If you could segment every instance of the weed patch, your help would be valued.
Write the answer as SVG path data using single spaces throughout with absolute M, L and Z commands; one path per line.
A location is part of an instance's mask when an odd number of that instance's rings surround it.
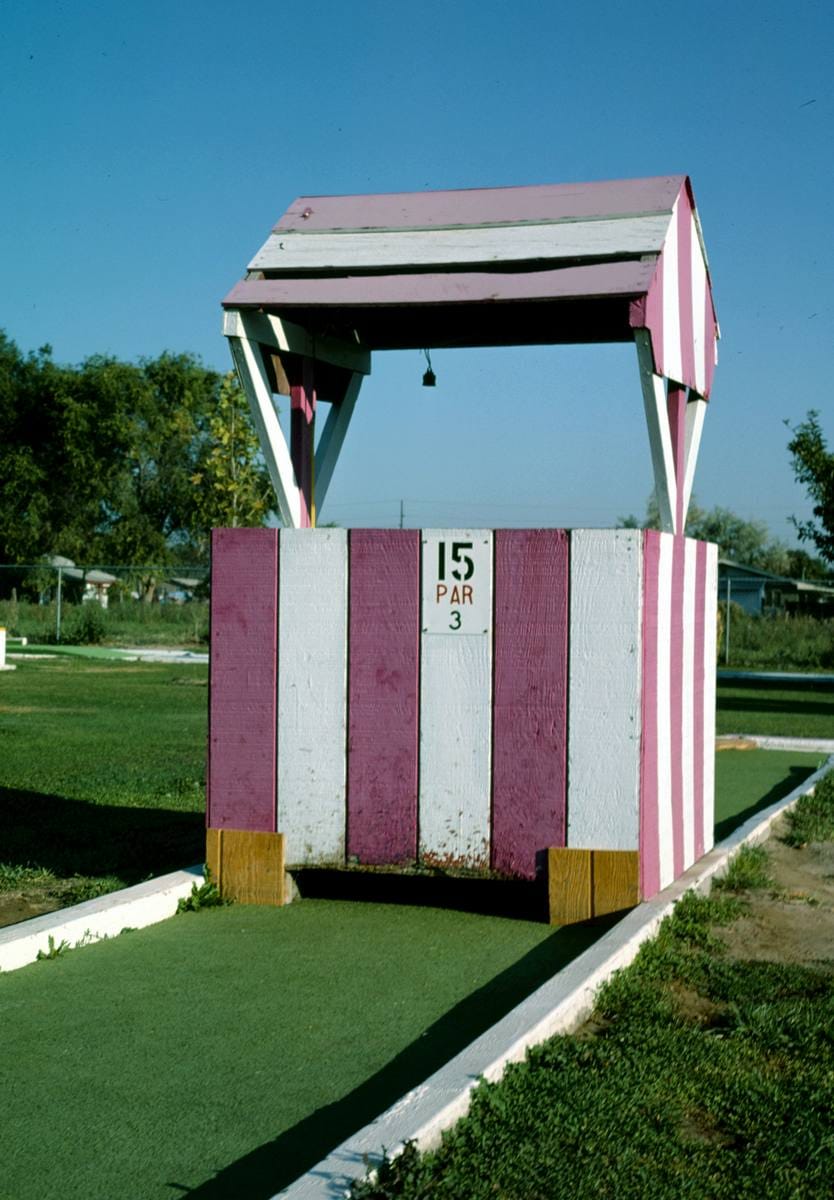
M 196 912 L 206 908 L 212 908 L 227 905 L 230 901 L 222 897 L 217 886 L 210 876 L 209 869 L 204 867 L 204 881 L 201 885 L 193 884 L 189 896 L 180 898 L 177 907 L 176 913 Z
M 66 940 L 62 940 L 57 945 L 53 935 L 48 935 L 47 950 L 38 950 L 36 957 L 36 961 L 44 961 L 53 960 L 59 957 L 70 949 L 70 945 Z
M 769 859 L 768 852 L 764 846 L 743 846 L 730 861 L 724 874 L 714 881 L 713 887 L 719 891 L 741 892 L 746 890 L 770 887 L 773 881 L 768 866 Z
M 801 796 L 793 810 L 787 814 L 788 829 L 783 838 L 789 846 L 800 847 L 810 843 L 834 840 L 834 771 L 827 774 L 816 786 L 813 794 Z

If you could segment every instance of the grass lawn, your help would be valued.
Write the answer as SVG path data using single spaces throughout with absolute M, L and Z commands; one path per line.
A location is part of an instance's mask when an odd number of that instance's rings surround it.
M 62 656 L 53 660 L 23 660 L 16 671 L 0 674 L 0 736 L 4 748 L 0 768 L 0 891 L 36 880 L 48 889 L 49 879 L 74 881 L 64 899 L 69 902 L 203 860 L 204 850 L 204 793 L 207 697 L 207 667 L 196 665 L 178 666 L 110 662 Z
M 719 682 L 717 693 L 717 734 L 748 734 L 818 738 L 834 738 L 834 690 L 833 686 L 782 688 L 763 683 L 752 686 L 730 686 Z

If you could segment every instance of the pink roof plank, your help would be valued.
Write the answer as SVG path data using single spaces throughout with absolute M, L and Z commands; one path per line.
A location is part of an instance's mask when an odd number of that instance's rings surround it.
M 434 229 L 467 226 L 513 224 L 670 212 L 685 178 L 682 174 L 651 178 L 585 183 L 439 191 L 393 194 L 332 196 L 301 196 L 293 202 L 274 228 L 275 232 L 294 230 L 308 232 L 328 230 Z
M 654 276 L 657 262 L 625 261 L 529 272 L 445 272 L 342 276 L 321 278 L 308 276 L 280 276 L 264 279 L 247 279 L 238 283 L 223 301 L 225 309 L 322 306 L 359 307 L 390 305 L 395 306 L 516 301 L 645 295 Z

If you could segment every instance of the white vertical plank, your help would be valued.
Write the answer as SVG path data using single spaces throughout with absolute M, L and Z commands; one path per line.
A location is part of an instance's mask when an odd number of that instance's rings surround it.
M 277 829 L 285 835 L 287 865 L 343 863 L 346 815 L 347 557 L 346 530 L 284 530 L 280 532 L 278 653 Z
M 671 682 L 671 627 L 672 567 L 674 538 L 668 534 L 662 534 L 660 541 L 658 572 L 657 637 L 657 706 L 658 834 L 661 889 L 674 880 L 672 777 Z
M 567 845 L 573 848 L 633 850 L 639 847 L 639 819 L 641 720 L 642 531 L 631 530 L 573 530 L 570 545 L 570 602 Z
M 662 253 L 663 275 L 663 291 L 662 295 L 663 313 L 663 356 L 662 373 L 670 379 L 682 384 L 682 363 L 679 284 L 678 208 L 681 202 L 680 195 L 674 204 L 672 215 Z
M 639 370 L 651 453 L 656 495 L 659 510 L 661 529 L 674 532 L 676 508 L 676 477 L 664 382 L 655 372 L 650 334 L 646 329 L 636 329 L 635 334 Z
M 699 234 L 698 224 L 693 211 L 692 218 L 691 261 L 693 333 L 696 391 L 703 396 L 706 383 L 706 369 L 705 346 L 706 266 Z
M 485 530 L 431 530 L 423 535 L 431 554 L 441 538 L 451 542 L 484 544 L 481 557 L 488 566 L 488 578 L 477 578 L 477 569 L 470 582 L 488 593 L 489 626 L 482 632 L 438 633 L 422 632 L 421 646 L 419 834 L 421 859 L 444 866 L 489 866 L 490 856 L 490 815 L 492 668 L 492 532 Z
M 717 582 L 718 547 L 712 543 L 707 546 L 704 629 L 704 848 L 706 853 L 714 845 L 714 775 L 715 763 L 717 624 L 718 580 Z
M 694 748 L 695 606 L 697 542 L 686 538 L 684 545 L 683 643 L 682 715 L 683 831 L 684 869 L 695 861 L 694 796 Z

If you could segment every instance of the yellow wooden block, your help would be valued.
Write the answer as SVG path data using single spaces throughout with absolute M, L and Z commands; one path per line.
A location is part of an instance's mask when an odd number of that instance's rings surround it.
M 211 875 L 223 897 L 244 904 L 282 905 L 286 902 L 285 889 L 285 839 L 282 833 L 259 832 L 209 828 L 207 832 L 206 851 L 206 863 Z
M 593 897 L 592 905 L 594 916 L 599 916 L 636 906 L 639 902 L 639 851 L 624 851 L 594 850 L 592 855 Z
M 561 925 L 572 924 L 632 907 L 639 903 L 639 853 L 635 851 L 619 851 L 564 848 L 549 848 L 548 853 L 548 882 L 550 923 Z
M 592 915 L 592 881 L 591 850 L 562 848 L 548 848 L 548 883 L 550 924 L 566 925 L 589 919 Z

